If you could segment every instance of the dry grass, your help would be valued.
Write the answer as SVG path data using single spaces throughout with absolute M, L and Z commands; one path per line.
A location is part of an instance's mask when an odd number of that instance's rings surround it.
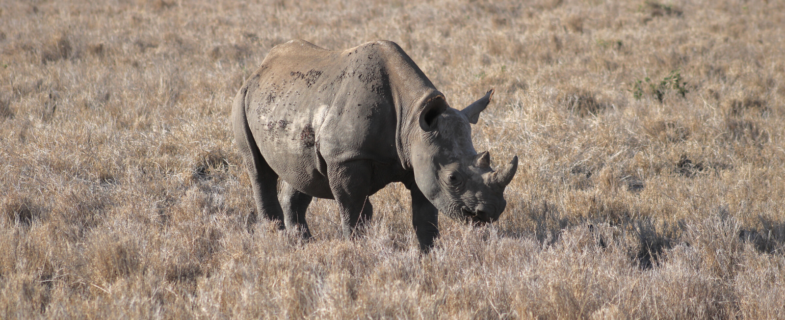
M 74 1 L 67 3 L 52 1 L 3 1 L 0 10 L 0 318 L 750 318 L 785 318 L 785 126 L 785 6 L 779 1 L 511 1 L 437 2 L 427 3 L 344 1 L 331 4 L 281 1 L 258 3 L 226 1 Z M 473 130 L 477 150 L 490 150 L 497 161 L 521 155 L 521 169 L 506 193 L 509 204 L 499 223 L 477 229 L 442 219 L 442 237 L 431 255 L 420 256 L 410 223 L 408 193 L 394 184 L 373 197 L 376 214 L 364 237 L 352 242 L 341 239 L 335 203 L 316 199 L 308 213 L 315 240 L 307 244 L 256 219 L 248 180 L 233 147 L 227 117 L 235 91 L 275 44 L 298 37 L 337 50 L 375 39 L 391 39 L 402 46 L 458 108 L 494 86 L 497 99 Z M 679 71 L 680 85 L 667 77 Z

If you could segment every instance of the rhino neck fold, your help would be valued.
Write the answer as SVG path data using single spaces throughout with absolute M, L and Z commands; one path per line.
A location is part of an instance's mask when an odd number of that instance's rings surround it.
M 437 96 L 443 96 L 442 93 L 431 87 L 426 87 L 427 89 L 414 92 L 406 92 L 408 96 L 398 95 L 402 92 L 393 92 L 395 99 L 397 118 L 396 139 L 395 139 L 397 151 L 402 168 L 407 171 L 412 171 L 411 152 L 411 144 L 423 133 L 419 123 L 419 116 L 425 107 L 427 102 Z
M 379 62 L 383 66 L 380 73 L 387 77 L 391 92 L 397 119 L 395 143 L 401 166 L 406 171 L 412 171 L 410 145 L 415 135 L 420 134 L 419 116 L 429 98 L 435 95 L 442 95 L 436 89 L 433 84 L 409 56 L 397 44 L 387 41 L 379 41 L 359 46 L 369 48 L 373 51 L 372 55 L 380 57 Z

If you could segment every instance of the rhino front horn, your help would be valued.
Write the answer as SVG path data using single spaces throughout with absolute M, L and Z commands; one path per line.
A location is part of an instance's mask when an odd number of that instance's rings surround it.
M 495 173 L 495 183 L 503 188 L 509 184 L 513 178 L 517 170 L 518 162 L 518 157 L 515 155 L 511 162 L 503 168 Z

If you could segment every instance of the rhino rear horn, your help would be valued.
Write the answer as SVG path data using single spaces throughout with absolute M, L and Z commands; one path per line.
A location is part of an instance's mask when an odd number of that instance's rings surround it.
M 499 186 L 503 188 L 509 184 L 513 178 L 517 170 L 518 162 L 518 157 L 515 155 L 511 162 L 503 168 L 495 173 L 494 182 Z
M 489 152 L 485 151 L 477 155 L 474 162 L 474 166 L 480 168 L 486 168 L 490 167 L 490 157 Z
M 485 96 L 474 102 L 467 107 L 460 111 L 468 118 L 468 119 L 471 124 L 476 124 L 479 119 L 479 115 L 487 106 L 491 101 L 492 97 L 494 93 L 494 89 L 492 89 L 487 92 Z

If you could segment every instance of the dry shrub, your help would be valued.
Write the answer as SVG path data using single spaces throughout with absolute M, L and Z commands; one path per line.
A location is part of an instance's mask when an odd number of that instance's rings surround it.
M 756 251 L 745 248 L 741 258 L 742 270 L 737 276 L 732 284 L 732 289 L 738 293 L 739 301 L 737 305 L 738 313 L 741 317 L 762 319 L 767 318 L 773 319 L 779 317 L 785 313 L 785 307 L 778 298 L 782 295 L 785 290 L 785 282 L 782 278 L 782 262 L 775 259 L 771 259 L 769 255 L 759 255 L 754 252 Z M 753 297 L 748 295 L 757 291 L 761 292 Z M 754 268 L 745 268 L 745 266 L 757 266 Z
M 622 176 L 619 169 L 612 166 L 604 166 L 599 172 L 597 177 L 598 185 L 599 189 L 606 194 L 613 194 L 617 192 L 622 187 L 623 183 Z
M 538 242 L 545 243 L 553 243 L 559 240 L 561 235 L 561 231 L 567 227 L 572 223 L 574 223 L 574 219 L 559 212 L 557 207 L 553 204 L 544 201 L 540 201 L 535 203 L 528 203 L 524 205 L 523 215 L 533 226 L 531 231 L 535 236 Z M 523 230 L 512 230 L 511 234 L 521 234 Z
M 617 226 L 631 223 L 636 216 L 640 216 L 641 212 L 635 212 L 633 208 L 628 204 L 618 199 L 616 195 L 593 195 L 589 196 L 571 198 L 573 206 L 571 215 L 579 216 L 590 221 L 598 221 L 609 224 L 612 226 Z
M 134 46 L 138 49 L 140 53 L 144 53 L 148 50 L 151 49 L 155 49 L 159 47 L 158 43 L 152 40 L 140 39 L 138 39 L 133 42 Z
M 12 305 L 4 303 L 4 310 L 9 313 L 34 315 L 38 317 L 44 317 L 52 299 L 51 286 L 43 285 L 39 280 L 28 277 L 17 277 L 12 280 L 5 283 L 3 292 L 13 292 L 17 297 Z
M 763 116 L 767 116 L 770 112 L 770 110 L 765 100 L 747 97 L 741 100 L 733 99 L 729 101 L 728 106 L 729 114 L 732 116 L 742 116 L 746 114 Z
M 43 122 L 48 122 L 52 120 L 55 116 L 56 110 L 58 105 L 58 101 L 60 98 L 60 94 L 56 91 L 52 91 L 48 93 L 48 98 L 44 104 L 43 109 L 41 113 L 41 118 Z
M 570 111 L 583 117 L 591 115 L 596 115 L 603 111 L 607 106 L 604 104 L 597 101 L 593 93 L 589 91 L 580 89 L 569 89 L 560 95 L 559 100 L 562 105 Z
M 201 266 L 197 263 L 187 263 L 185 264 L 171 264 L 167 267 L 164 275 L 167 281 L 172 282 L 187 283 L 195 285 L 197 278 L 202 276 L 203 272 Z
M 66 35 L 61 35 L 52 39 L 42 51 L 41 56 L 41 62 L 43 63 L 52 62 L 63 59 L 67 59 L 71 57 L 73 53 L 74 49 L 70 40 Z
M 634 175 L 628 175 L 621 179 L 625 182 L 626 190 L 630 192 L 639 192 L 643 190 L 646 186 L 646 183 L 640 178 Z
M 642 5 L 642 10 L 650 15 L 650 18 L 660 17 L 667 16 L 673 16 L 680 17 L 684 12 L 678 7 L 671 4 L 664 4 L 654 1 L 647 1 Z
M 564 0 L 537 0 L 539 1 L 535 1 L 533 5 L 535 8 L 547 10 L 551 10 L 555 9 L 563 4 Z
M 704 171 L 704 166 L 702 162 L 694 162 L 685 155 L 681 155 L 679 160 L 675 166 L 675 172 L 681 175 L 689 178 L 693 177 L 700 172 Z
M 761 227 L 747 230 L 748 229 L 743 229 L 738 233 L 741 240 L 749 242 L 753 244 L 756 250 L 770 254 L 781 253 L 785 250 L 785 223 L 773 221 L 764 217 L 759 217 L 758 219 Z
M 141 2 L 155 10 L 162 10 L 170 8 L 176 5 L 177 4 L 173 1 L 155 0 L 142 0 L 144 1 L 139 1 Z
M 761 127 L 758 121 L 752 120 L 735 119 L 730 117 L 725 119 L 725 126 L 726 130 L 724 135 L 727 140 L 750 144 L 760 146 L 769 142 L 770 138 L 769 132 Z
M 90 109 L 97 112 L 102 110 L 110 103 L 111 97 L 111 92 L 106 91 L 104 92 L 98 92 L 95 96 L 88 99 L 84 99 L 82 104 L 85 109 Z
M 638 247 L 634 257 L 640 268 L 649 269 L 661 263 L 661 259 L 665 251 L 673 246 L 682 230 L 683 226 L 675 225 L 671 225 L 667 223 L 658 224 L 649 219 L 642 219 L 633 222 L 634 232 L 638 239 Z
M 221 231 L 215 228 L 208 228 L 198 235 L 198 238 L 194 241 L 193 254 L 201 263 L 207 262 L 218 252 L 222 249 L 221 241 L 223 234 Z
M 52 208 L 49 217 L 51 223 L 57 225 L 61 235 L 70 241 L 76 241 L 82 239 L 89 234 L 92 229 L 99 226 L 104 220 L 103 214 L 105 213 L 110 200 L 99 193 L 92 193 L 88 190 L 75 187 L 71 190 L 63 191 L 63 194 L 55 194 L 55 200 L 58 205 Z
M 209 52 L 209 57 L 215 60 L 236 61 L 243 61 L 249 57 L 253 53 L 248 46 L 234 44 L 230 45 L 217 46 L 213 47 Z
M 105 52 L 104 44 L 102 43 L 98 43 L 96 44 L 92 44 L 88 46 L 88 52 L 89 52 L 93 55 L 99 57 L 103 57 Z
M 690 129 L 677 121 L 658 120 L 647 122 L 644 126 L 644 128 L 649 135 L 660 141 L 672 143 L 681 142 L 687 140 L 690 135 Z
M 583 32 L 584 24 L 584 19 L 582 16 L 578 15 L 572 15 L 567 18 L 566 22 L 566 26 L 570 31 L 575 32 L 581 33 Z
M 292 272 L 282 278 L 282 285 L 283 289 L 282 296 L 284 302 L 282 306 L 283 316 L 289 318 L 303 318 L 309 316 L 314 312 L 317 305 L 318 298 L 317 283 L 318 276 L 310 270 L 306 269 L 295 268 Z
M 93 240 L 93 244 L 94 248 L 90 251 L 95 253 L 90 261 L 93 272 L 93 278 L 97 283 L 106 284 L 110 284 L 121 278 L 127 278 L 134 275 L 142 270 L 141 254 L 138 247 L 133 241 L 128 239 L 122 240 L 116 237 L 98 238 Z
M 578 190 L 584 190 L 589 189 L 594 186 L 594 184 L 591 178 L 594 173 L 591 169 L 583 165 L 574 165 L 570 170 L 571 175 L 573 181 L 570 184 Z
M 204 179 L 209 178 L 212 173 L 221 172 L 225 172 L 228 168 L 229 164 L 228 155 L 223 150 L 217 149 L 219 150 L 209 150 L 201 152 L 194 160 L 194 163 L 192 171 L 192 177 L 195 179 Z
M 26 82 L 19 83 L 15 83 L 12 89 L 13 93 L 16 97 L 25 97 L 31 94 L 37 93 L 41 90 L 44 85 L 43 79 L 38 79 L 38 80 Z
M 690 225 L 687 229 L 686 240 L 701 253 L 701 262 L 704 270 L 708 271 L 711 276 L 721 279 L 724 285 L 728 285 L 736 276 L 739 271 L 743 263 L 741 253 L 743 249 L 742 243 L 739 236 L 740 232 L 740 224 L 733 218 L 720 214 L 699 223 Z M 729 299 L 732 297 L 725 297 Z
M 0 119 L 11 119 L 16 115 L 11 107 L 10 99 L 4 96 L 0 96 Z
M 9 194 L 4 197 L 1 208 L 6 220 L 7 221 L 12 224 L 18 223 L 25 226 L 29 226 L 32 222 L 41 218 L 44 210 L 38 206 L 29 198 L 15 194 Z
M 489 39 L 487 44 L 488 52 L 491 56 L 499 56 L 503 55 L 505 56 L 510 55 L 512 50 L 515 48 L 514 43 L 510 41 L 508 37 L 500 35 L 496 35 Z M 484 54 L 481 60 L 483 65 L 489 65 L 491 62 L 490 56 Z

